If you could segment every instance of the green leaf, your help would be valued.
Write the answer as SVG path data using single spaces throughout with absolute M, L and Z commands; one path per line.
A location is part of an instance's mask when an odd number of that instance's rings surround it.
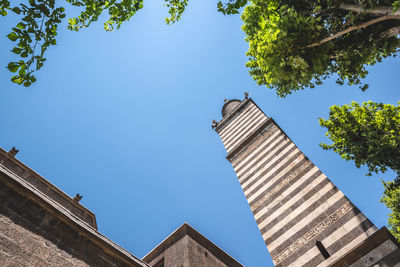
M 19 84 L 19 85 L 23 83 L 23 79 L 21 77 L 17 76 L 13 76 L 11 79 L 12 82 Z
M 24 23 L 20 22 L 19 22 L 16 27 L 22 30 L 23 29 L 25 29 L 26 25 Z
M 6 36 L 12 41 L 16 41 L 18 38 L 17 34 L 14 32 L 12 32 Z
M 15 47 L 11 50 L 11 51 L 16 54 L 20 54 L 22 50 L 21 48 Z
M 19 64 L 14 62 L 10 62 L 7 67 L 11 72 L 15 73 L 18 69 L 20 65 Z
M 19 7 L 15 7 L 11 9 L 14 13 L 19 14 L 21 13 L 21 9 Z
M 33 82 L 27 81 L 26 81 L 22 84 L 26 87 L 29 87 L 32 83 Z
M 394 1 L 392 5 L 393 7 L 393 13 L 395 13 L 398 9 L 399 11 L 400 5 L 400 1 L 396 0 L 398 1 Z
M 18 74 L 20 75 L 18 76 L 24 77 L 26 74 L 26 70 L 24 68 L 20 68 Z

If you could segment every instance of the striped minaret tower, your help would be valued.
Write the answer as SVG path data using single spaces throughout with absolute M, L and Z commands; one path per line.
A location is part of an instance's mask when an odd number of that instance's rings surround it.
M 246 93 L 244 100 L 226 100 L 222 110 L 222 120 L 218 122 L 214 121 L 212 126 L 220 136 L 227 152 L 227 158 L 232 164 L 260 231 L 275 265 L 280 266 L 351 266 L 368 266 L 381 263 L 394 263 L 398 257 L 400 263 L 400 252 L 399 245 L 385 227 L 378 229 L 302 152 L 291 140 L 272 118 L 266 116 Z

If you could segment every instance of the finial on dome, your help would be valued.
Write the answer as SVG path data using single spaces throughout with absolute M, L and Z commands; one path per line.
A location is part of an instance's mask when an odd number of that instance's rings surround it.
M 244 92 L 245 99 L 248 99 L 249 93 L 248 92 Z
M 229 101 L 225 98 L 224 97 L 224 102 L 227 103 Z

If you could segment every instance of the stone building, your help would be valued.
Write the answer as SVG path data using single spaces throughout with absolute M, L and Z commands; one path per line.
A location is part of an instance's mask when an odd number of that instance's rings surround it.
M 218 122 L 214 121 L 212 126 L 220 136 L 227 152 L 227 159 L 231 162 L 261 233 L 275 265 L 282 266 L 400 266 L 400 251 L 399 244 L 385 227 L 378 229 L 299 149 L 272 118 L 266 116 L 256 104 L 246 96 L 244 100 L 227 100 L 222 110 L 222 120 Z
M 186 223 L 179 228 L 143 258 L 139 259 L 100 233 L 97 229 L 96 219 L 94 214 L 79 203 L 80 197 L 71 198 L 14 157 L 18 150 L 13 149 L 7 152 L 0 148 L 0 267 L 39 266 L 109 266 L 122 267 L 126 266 L 183 267 L 208 266 L 227 267 L 225 266 L 241 267 L 242 265 L 221 249 Z

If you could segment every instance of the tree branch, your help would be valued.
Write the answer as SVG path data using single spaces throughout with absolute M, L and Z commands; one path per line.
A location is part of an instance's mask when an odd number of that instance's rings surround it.
M 311 44 L 304 47 L 302 48 L 312 48 L 321 45 L 339 37 L 355 30 L 365 28 L 374 24 L 385 20 L 400 19 L 400 15 L 385 15 L 372 20 L 366 22 L 359 25 L 350 27 L 345 30 L 339 32 L 316 43 Z
M 36 41 L 33 48 L 32 53 L 32 58 L 33 58 L 35 51 L 37 45 L 39 41 L 38 41 L 35 37 Z M 40 34 L 42 31 L 45 18 L 46 17 L 43 17 L 42 22 L 41 20 L 41 25 L 39 30 Z M 43 12 L 40 12 L 44 15 L 43 16 L 45 16 Z
M 341 3 L 338 8 L 345 10 L 354 12 L 359 13 L 364 13 L 378 16 L 391 15 L 400 15 L 400 10 L 397 10 L 397 11 L 393 13 L 393 7 L 387 6 L 383 6 L 375 7 L 371 9 L 363 9 L 361 6 L 352 4 L 345 3 Z
M 398 27 L 394 27 L 389 29 L 382 33 L 381 32 L 380 39 L 389 38 L 396 36 L 400 34 L 400 26 L 396 26 Z

